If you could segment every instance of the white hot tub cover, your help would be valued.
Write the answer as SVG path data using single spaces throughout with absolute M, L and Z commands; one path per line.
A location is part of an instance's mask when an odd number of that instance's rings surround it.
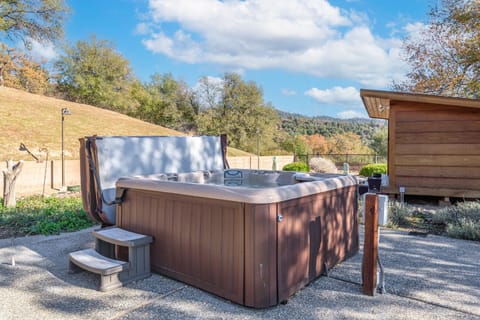
M 93 136 L 80 139 L 81 177 L 83 205 L 91 218 L 106 225 L 115 225 L 115 183 L 121 177 L 162 173 L 171 173 L 188 172 L 204 170 L 222 170 L 229 167 L 226 161 L 226 136 L 123 136 L 105 137 Z

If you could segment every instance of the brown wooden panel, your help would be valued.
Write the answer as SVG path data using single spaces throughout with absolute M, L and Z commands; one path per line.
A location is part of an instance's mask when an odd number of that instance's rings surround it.
M 455 134 L 450 132 L 420 133 L 396 133 L 395 144 L 416 144 L 414 143 L 428 144 L 477 144 L 480 136 L 480 131 L 475 132 L 469 132 L 457 133 Z
M 441 178 L 473 178 L 480 179 L 480 167 L 449 167 L 427 166 L 397 166 L 395 174 L 398 176 L 428 177 Z
M 279 211 L 283 216 L 283 221 L 278 223 L 278 291 L 279 301 L 284 301 L 297 290 L 320 275 L 324 270 L 324 262 L 330 268 L 358 251 L 358 227 L 356 215 L 357 210 L 356 193 L 356 187 L 354 186 L 322 193 L 299 199 L 290 200 L 279 204 Z
M 451 108 L 447 107 L 431 108 L 419 108 L 421 109 L 409 108 L 408 107 L 403 109 L 396 109 L 396 117 L 398 122 L 434 121 L 460 121 L 477 120 L 480 118 L 480 114 L 479 110 L 468 109 L 464 108 Z
M 396 156 L 396 144 L 397 146 L 396 139 L 396 125 L 397 121 L 395 109 L 391 107 L 390 115 L 388 123 L 388 159 L 387 172 L 389 176 L 390 183 L 395 184 L 395 175 L 390 173 L 395 173 L 395 164 L 394 160 Z
M 447 121 L 408 121 L 398 122 L 396 126 L 396 131 L 404 133 L 405 132 L 453 132 L 480 131 L 480 120 L 465 120 L 459 121 L 449 120 Z
M 397 155 L 462 155 L 480 155 L 480 144 L 434 144 L 414 143 L 416 144 L 397 144 L 395 150 Z
M 272 306 L 278 304 L 277 290 L 277 204 L 271 204 L 257 205 L 245 204 L 245 305 L 259 308 Z
M 441 178 L 417 177 L 409 177 L 401 176 L 397 175 L 396 182 L 398 186 L 403 186 L 408 187 L 410 186 L 423 188 L 424 187 L 430 188 L 434 188 L 461 189 L 480 189 L 480 179 Z
M 480 190 L 471 190 L 465 189 L 463 190 L 459 189 L 437 188 L 432 188 L 409 187 L 405 189 L 405 194 L 410 195 L 423 195 L 445 197 L 456 197 L 464 199 L 480 199 Z M 399 194 L 399 190 L 398 186 L 389 186 L 387 187 L 382 187 L 382 193 L 393 194 Z
M 131 189 L 127 192 L 121 207 L 121 227 L 133 231 L 154 236 L 154 242 L 151 247 L 151 259 L 152 269 L 160 273 L 196 286 L 237 303 L 243 304 L 244 298 L 244 211 L 243 204 L 232 202 L 199 198 L 155 192 L 143 191 Z
M 313 224 L 317 219 L 318 227 L 313 231 L 309 228 L 310 220 L 310 215 L 313 211 L 314 202 L 320 198 L 311 196 L 306 198 L 290 200 L 279 204 L 279 213 L 283 216 L 283 220 L 278 224 L 278 291 L 280 301 L 285 301 L 298 290 L 306 285 L 309 281 L 309 276 L 310 258 L 313 265 L 317 260 L 316 258 L 319 253 L 320 238 L 316 234 L 320 234 L 320 217 L 313 219 Z M 318 238 L 318 244 L 311 243 L 310 237 Z M 316 248 L 316 252 L 311 252 L 310 245 Z M 322 207 L 318 214 L 326 210 Z
M 396 166 L 442 166 L 449 167 L 447 166 L 456 167 L 460 166 L 469 167 L 476 167 L 480 165 L 480 155 L 418 155 L 420 156 L 412 155 L 397 155 L 394 160 Z

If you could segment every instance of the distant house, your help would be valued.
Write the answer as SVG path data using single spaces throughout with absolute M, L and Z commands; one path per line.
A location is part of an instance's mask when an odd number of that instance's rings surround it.
M 404 187 L 406 195 L 420 195 L 467 198 L 480 198 L 480 100 L 436 96 L 372 90 L 361 90 L 360 94 L 370 118 L 388 119 L 388 164 L 389 186 L 382 188 L 382 192 L 398 195 L 400 187 Z

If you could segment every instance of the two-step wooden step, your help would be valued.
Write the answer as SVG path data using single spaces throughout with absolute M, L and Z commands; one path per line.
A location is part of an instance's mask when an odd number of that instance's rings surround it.
M 152 237 L 132 232 L 116 227 L 112 227 L 99 230 L 93 232 L 95 239 L 95 249 L 86 249 L 70 253 L 69 256 L 69 272 L 75 272 L 85 270 L 100 275 L 100 282 L 99 291 L 105 291 L 112 290 L 130 282 L 146 278 L 151 275 L 150 268 L 150 244 L 152 241 Z M 128 250 L 128 261 L 119 260 L 119 254 L 122 248 Z

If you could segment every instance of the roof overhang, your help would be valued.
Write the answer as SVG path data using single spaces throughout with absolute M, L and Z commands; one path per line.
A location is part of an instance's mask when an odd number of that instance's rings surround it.
M 389 119 L 389 113 L 392 102 L 413 102 L 429 104 L 444 105 L 463 107 L 476 108 L 480 109 L 480 99 L 471 99 L 430 95 L 422 94 L 406 93 L 398 92 L 374 90 L 361 89 L 360 93 L 362 100 L 370 118 Z

